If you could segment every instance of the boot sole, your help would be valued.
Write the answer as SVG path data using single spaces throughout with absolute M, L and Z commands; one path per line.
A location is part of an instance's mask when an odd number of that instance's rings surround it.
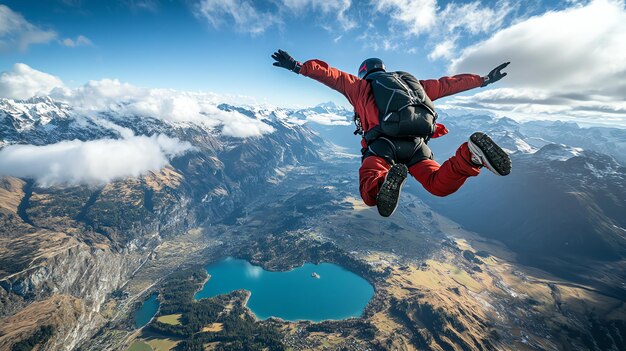
M 480 132 L 477 132 L 471 135 L 468 145 L 472 153 L 478 156 L 485 161 L 484 166 L 496 174 L 503 176 L 508 175 L 511 171 L 512 165 L 511 160 L 508 154 L 493 141 L 490 137 L 485 134 Z
M 380 215 L 384 217 L 389 217 L 396 209 L 398 205 L 401 189 L 407 178 L 408 172 L 406 165 L 402 164 L 395 164 L 390 169 L 383 184 L 382 185 L 377 197 L 377 208 Z

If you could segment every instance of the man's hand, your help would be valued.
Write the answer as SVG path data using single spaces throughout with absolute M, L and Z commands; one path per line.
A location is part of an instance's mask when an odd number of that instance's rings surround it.
M 288 53 L 280 49 L 271 56 L 276 62 L 273 63 L 274 66 L 281 67 L 287 69 L 296 73 L 299 73 L 301 66 L 301 64 L 291 57 Z
M 484 81 L 484 82 L 481 87 L 484 87 L 501 79 L 507 75 L 507 73 L 502 73 L 501 70 L 508 66 L 511 62 L 506 62 L 493 69 L 487 76 L 483 77 Z

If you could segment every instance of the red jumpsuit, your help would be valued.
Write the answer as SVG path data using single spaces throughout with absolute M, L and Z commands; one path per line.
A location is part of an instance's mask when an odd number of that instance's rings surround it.
M 354 108 L 355 112 L 361 117 L 361 124 L 365 132 L 378 124 L 379 111 L 375 103 L 370 83 L 355 76 L 331 67 L 325 62 L 318 60 L 309 60 L 303 64 L 299 73 L 316 80 L 343 94 Z M 471 162 L 471 155 L 466 143 L 463 143 L 452 157 L 440 165 L 436 161 L 429 159 L 418 162 L 409 168 L 409 173 L 428 191 L 437 196 L 446 196 L 453 193 L 459 189 L 468 177 L 478 175 L 480 171 L 478 167 Z M 370 206 L 376 205 L 377 195 L 390 166 L 383 158 L 376 156 L 370 156 L 364 159 L 359 170 L 360 192 L 363 201 Z M 450 95 L 481 86 L 484 79 L 478 75 L 462 74 L 451 77 L 444 77 L 437 80 L 420 80 L 421 84 L 432 101 Z M 438 123 L 434 138 L 441 136 L 449 131 L 442 125 Z M 364 138 L 361 143 L 363 147 L 367 147 Z

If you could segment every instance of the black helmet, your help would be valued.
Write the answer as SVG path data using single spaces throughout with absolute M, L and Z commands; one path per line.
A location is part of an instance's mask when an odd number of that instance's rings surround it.
M 378 58 L 367 58 L 360 66 L 358 72 L 358 77 L 361 79 L 365 79 L 365 77 L 371 73 L 378 71 L 385 71 L 385 66 L 382 60 Z

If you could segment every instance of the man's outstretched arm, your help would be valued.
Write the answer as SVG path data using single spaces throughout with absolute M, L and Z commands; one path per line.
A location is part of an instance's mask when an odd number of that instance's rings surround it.
M 347 98 L 353 106 L 359 94 L 360 78 L 332 67 L 325 62 L 318 60 L 310 60 L 301 64 L 295 60 L 286 52 L 282 50 L 279 50 L 271 56 L 277 61 L 273 63 L 275 66 L 282 67 L 316 80 L 341 93 Z
M 471 74 L 461 74 L 450 77 L 443 77 L 437 80 L 432 79 L 430 80 L 421 80 L 420 82 L 429 98 L 433 101 L 440 98 L 458 93 L 482 86 L 484 80 L 482 76 Z
M 508 74 L 500 71 L 510 64 L 508 61 L 493 69 L 488 75 L 483 77 L 473 74 L 462 74 L 451 77 L 443 77 L 437 80 L 422 80 L 420 81 L 430 99 L 433 100 L 458 93 L 478 87 L 483 87 L 489 84 L 491 84 L 501 79 Z

